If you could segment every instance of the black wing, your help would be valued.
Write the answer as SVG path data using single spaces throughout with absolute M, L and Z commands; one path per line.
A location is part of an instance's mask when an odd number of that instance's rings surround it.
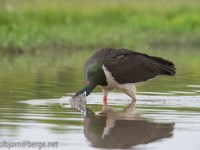
M 163 59 L 159 57 L 148 56 L 148 55 L 129 50 L 125 49 L 113 49 L 110 54 L 109 57 L 108 61 L 104 64 L 107 69 L 111 72 L 116 81 L 122 84 L 125 83 L 134 83 L 148 80 L 153 78 L 157 76 L 158 75 L 164 75 L 162 74 L 169 75 L 174 75 L 175 73 L 175 67 L 173 63 L 167 60 Z

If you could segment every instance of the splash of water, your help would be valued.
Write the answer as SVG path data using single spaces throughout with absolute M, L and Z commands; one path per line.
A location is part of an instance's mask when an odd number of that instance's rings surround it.
M 72 108 L 76 109 L 77 111 L 81 112 L 81 114 L 85 115 L 86 113 L 86 92 L 82 93 L 84 94 L 80 94 L 75 98 L 70 98 L 69 100 L 69 98 L 65 96 L 61 97 L 60 102 L 61 106 L 65 108 L 66 108 L 66 105 L 71 107 Z

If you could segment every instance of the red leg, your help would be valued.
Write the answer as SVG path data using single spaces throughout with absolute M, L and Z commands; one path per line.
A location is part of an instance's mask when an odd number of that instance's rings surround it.
M 103 99 L 104 105 L 105 107 L 107 104 L 107 95 L 104 95 Z

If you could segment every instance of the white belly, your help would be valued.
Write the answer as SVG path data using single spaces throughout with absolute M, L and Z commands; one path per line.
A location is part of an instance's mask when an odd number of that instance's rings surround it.
M 107 92 L 112 90 L 114 89 L 118 89 L 126 91 L 124 92 L 128 91 L 132 91 L 134 94 L 136 91 L 136 87 L 137 83 L 133 83 L 119 84 L 114 78 L 109 70 L 103 65 L 102 67 L 104 71 L 105 77 L 106 75 L 106 80 L 108 85 L 106 86 L 102 86 L 104 92 L 105 91 L 106 92 L 107 90 Z

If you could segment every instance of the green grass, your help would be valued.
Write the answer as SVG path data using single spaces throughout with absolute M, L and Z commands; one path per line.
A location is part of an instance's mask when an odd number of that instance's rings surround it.
M 82 3 L 82 1 L 46 0 L 41 1 L 37 0 L 33 1 L 13 0 L 0 0 L 0 52 L 8 54 L 38 54 L 49 51 L 48 53 L 64 51 L 91 50 L 101 47 L 109 46 L 114 47 L 125 47 L 139 49 L 167 49 L 171 48 L 184 49 L 194 48 L 198 49 L 200 46 L 199 38 L 200 40 L 200 2 L 196 0 L 187 1 L 185 0 L 155 1 L 157 0 L 149 1 L 146 0 L 142 1 L 137 0 L 135 1 L 118 1 L 112 0 L 108 2 L 107 1 L 87 0 Z

